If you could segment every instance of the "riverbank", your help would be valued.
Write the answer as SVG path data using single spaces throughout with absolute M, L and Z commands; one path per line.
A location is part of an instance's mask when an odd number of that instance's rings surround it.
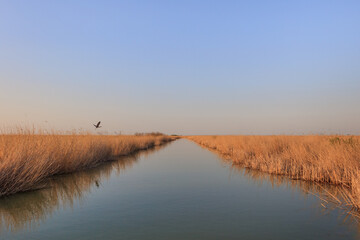
M 146 149 L 161 145 L 176 138 L 164 135 L 123 136 L 103 136 L 87 134 L 82 135 L 78 134 L 65 135 L 59 134 L 36 134 L 29 132 L 22 132 L 15 134 L 0 134 L 0 196 L 10 195 L 16 193 L 35 189 L 41 187 L 48 178 L 54 175 L 69 173 L 97 166 L 103 162 L 113 160 L 120 156 L 132 154 L 137 151 Z
M 356 209 L 360 209 L 360 136 L 189 136 L 188 138 L 203 147 L 215 151 L 225 158 L 232 160 L 233 164 L 240 165 L 246 168 L 254 169 L 273 174 L 285 175 L 291 178 L 339 185 L 343 186 L 344 190 L 341 196 L 346 205 L 350 205 Z

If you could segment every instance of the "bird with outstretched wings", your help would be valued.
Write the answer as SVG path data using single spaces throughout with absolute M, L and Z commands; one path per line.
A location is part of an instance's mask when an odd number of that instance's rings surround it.
M 96 129 L 99 128 L 101 128 L 100 123 L 101 125 L 101 121 L 100 121 L 95 125 L 96 124 L 92 124 L 94 125 Z

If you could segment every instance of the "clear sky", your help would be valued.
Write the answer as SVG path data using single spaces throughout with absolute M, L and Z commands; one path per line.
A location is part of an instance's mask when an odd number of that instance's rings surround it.
M 92 124 L 101 119 L 104 131 L 129 133 L 145 131 L 158 131 L 181 134 L 311 134 L 323 133 L 360 134 L 360 1 L 186 1 L 76 1 L 0 0 L 0 126 L 4 127 L 27 124 L 63 130 L 78 129 L 93 129 Z

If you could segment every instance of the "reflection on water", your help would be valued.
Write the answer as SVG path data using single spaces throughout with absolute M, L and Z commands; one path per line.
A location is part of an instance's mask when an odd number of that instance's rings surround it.
M 230 176 L 234 174 L 243 176 L 260 186 L 265 183 L 271 183 L 272 189 L 284 186 L 293 191 L 295 190 L 302 193 L 306 199 L 310 194 L 316 196 L 319 200 L 316 207 L 317 212 L 324 215 L 330 214 L 332 211 L 336 211 L 339 216 L 339 220 L 345 224 L 357 225 L 360 231 L 359 213 L 357 209 L 353 208 L 351 204 L 347 204 L 345 191 L 350 191 L 343 187 L 339 186 L 308 181 L 293 179 L 286 176 L 266 173 L 261 171 L 243 167 L 237 164 L 233 164 L 232 160 L 215 151 L 210 149 L 210 151 L 217 155 L 219 160 L 230 166 Z
M 290 179 L 286 177 L 266 174 L 232 165 L 232 163 L 209 152 L 186 140 L 179 140 L 155 154 L 144 157 L 157 149 L 152 150 L 104 164 L 96 168 L 68 175 L 58 176 L 52 179 L 46 189 L 14 195 L 0 200 L 1 228 L 0 239 L 101 239 L 204 239 L 329 239 L 357 239 L 357 225 L 348 224 L 354 220 L 349 218 L 345 221 L 338 208 L 333 209 L 313 195 L 326 199 L 326 192 L 336 195 L 339 188 Z
M 171 143 L 166 144 L 135 153 L 131 155 L 122 157 L 114 161 L 104 163 L 98 167 L 70 174 L 56 176 L 49 180 L 48 186 L 39 190 L 21 193 L 1 198 L 0 201 L 0 226 L 2 231 L 4 230 L 14 232 L 18 230 L 29 229 L 40 224 L 48 218 L 53 212 L 62 208 L 72 208 L 76 202 L 82 202 L 93 188 L 97 188 L 101 187 L 101 183 L 109 179 L 112 174 L 119 175 L 126 170 L 132 167 L 137 161 L 140 156 L 146 156 L 164 147 Z

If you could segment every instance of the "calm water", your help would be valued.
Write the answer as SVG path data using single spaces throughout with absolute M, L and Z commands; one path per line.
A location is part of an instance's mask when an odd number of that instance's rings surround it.
M 337 211 L 324 211 L 316 197 L 304 194 L 304 183 L 275 178 L 253 171 L 235 169 L 212 153 L 186 140 L 178 140 L 161 149 L 103 165 L 97 168 L 87 171 L 55 178 L 50 188 L 16 195 L 0 200 L 0 210 L 2 230 L 0 234 L 0 239 L 216 239 L 354 239 L 358 237 L 357 226 L 348 221 L 344 222 Z

